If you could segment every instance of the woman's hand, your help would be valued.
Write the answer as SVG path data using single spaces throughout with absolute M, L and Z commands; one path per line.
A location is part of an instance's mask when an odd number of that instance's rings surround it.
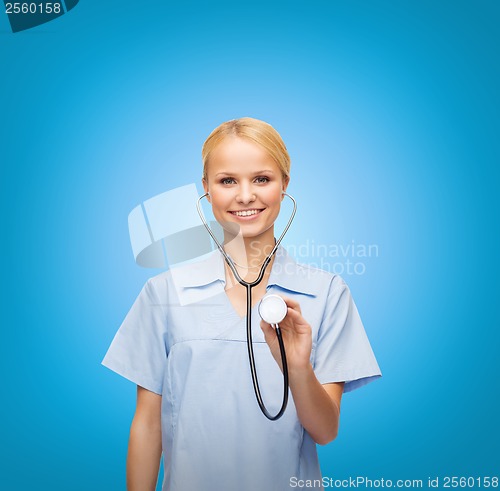
M 310 367 L 310 358 L 312 346 L 312 331 L 311 327 L 302 316 L 299 302 L 288 298 L 282 297 L 287 305 L 287 314 L 283 321 L 279 323 L 285 348 L 288 368 L 289 371 L 301 370 Z M 278 340 L 274 327 L 265 321 L 261 320 L 260 326 L 264 334 L 265 340 L 269 347 L 273 356 L 282 370 L 281 355 Z

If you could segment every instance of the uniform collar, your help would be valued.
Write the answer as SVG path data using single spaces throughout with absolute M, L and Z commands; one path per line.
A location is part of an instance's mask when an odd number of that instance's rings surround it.
M 267 288 L 275 287 L 292 292 L 315 296 L 319 294 L 317 282 L 311 281 L 311 276 L 315 273 L 315 269 L 308 266 L 299 264 L 287 253 L 286 249 L 280 245 L 275 254 L 276 256 L 272 268 L 268 283 Z M 177 287 L 184 289 L 203 288 L 211 284 L 217 283 L 225 285 L 224 258 L 219 250 L 215 250 L 200 261 L 172 269 L 172 273 Z

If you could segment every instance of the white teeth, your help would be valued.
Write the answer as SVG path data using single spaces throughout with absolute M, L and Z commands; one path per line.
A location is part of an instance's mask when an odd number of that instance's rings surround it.
M 238 216 L 249 216 L 257 214 L 261 210 L 247 210 L 249 211 L 233 212 L 232 213 Z

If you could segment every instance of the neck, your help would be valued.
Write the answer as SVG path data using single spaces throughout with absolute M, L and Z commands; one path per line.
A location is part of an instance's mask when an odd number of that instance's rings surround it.
M 274 227 L 272 227 L 262 234 L 256 237 L 242 237 L 241 235 L 233 236 L 225 233 L 224 242 L 224 248 L 234 262 L 244 267 L 256 269 L 260 267 L 275 246 Z

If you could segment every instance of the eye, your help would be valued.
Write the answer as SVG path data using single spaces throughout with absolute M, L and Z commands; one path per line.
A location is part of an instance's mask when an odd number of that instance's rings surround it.
M 261 177 L 257 177 L 256 180 L 257 183 L 266 183 L 270 181 L 270 179 L 268 177 L 264 176 L 259 176 Z
M 230 177 L 221 179 L 221 184 L 230 185 L 228 184 L 232 184 L 236 181 L 232 178 L 228 178 Z

